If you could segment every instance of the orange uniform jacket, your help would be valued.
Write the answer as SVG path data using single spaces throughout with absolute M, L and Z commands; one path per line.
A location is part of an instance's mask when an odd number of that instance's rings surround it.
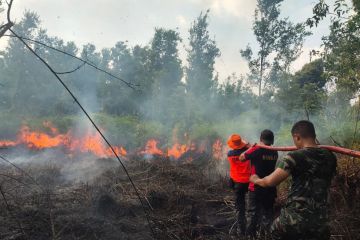
M 235 182 L 242 183 L 248 183 L 251 171 L 250 166 L 250 161 L 241 162 L 239 158 L 239 157 L 243 152 L 247 150 L 248 149 L 243 148 L 243 149 L 230 150 L 228 153 L 228 160 L 230 164 L 230 175 L 231 179 Z

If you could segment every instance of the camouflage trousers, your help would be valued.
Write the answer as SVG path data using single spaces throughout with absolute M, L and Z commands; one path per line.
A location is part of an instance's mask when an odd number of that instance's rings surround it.
M 272 239 L 277 240 L 284 240 L 288 239 L 295 240 L 330 240 L 330 229 L 327 222 L 327 219 L 321 214 L 309 211 L 305 213 L 298 213 L 295 211 L 284 207 L 281 211 L 280 216 L 275 219 L 272 225 L 270 230 Z

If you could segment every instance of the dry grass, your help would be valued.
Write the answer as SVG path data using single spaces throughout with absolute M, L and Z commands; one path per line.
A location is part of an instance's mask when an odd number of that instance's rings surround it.
M 12 167 L 0 166 L 0 183 L 2 195 L 0 195 L 0 239 L 129 239 L 151 239 L 149 228 L 141 206 L 129 182 L 121 169 L 113 167 L 91 181 L 74 183 L 64 180 L 60 166 L 51 165 L 31 166 L 26 168 L 36 182 Z M 229 236 L 229 231 L 234 221 L 234 205 L 232 192 L 227 188 L 227 179 L 218 174 L 217 162 L 186 164 L 177 165 L 164 159 L 149 163 L 135 159 L 127 162 L 127 166 L 149 212 L 152 226 L 156 235 L 156 239 L 237 239 L 233 232 Z M 339 164 L 339 173 L 331 192 L 331 222 L 333 239 L 355 240 L 360 233 L 359 228 L 359 212 L 360 206 L 357 183 L 359 178 L 357 168 L 359 163 L 350 159 L 340 159 Z

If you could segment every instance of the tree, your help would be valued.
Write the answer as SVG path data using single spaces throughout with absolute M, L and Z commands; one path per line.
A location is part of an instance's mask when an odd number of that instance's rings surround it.
M 284 19 L 280 19 L 280 5 L 283 0 L 258 0 L 257 7 L 255 11 L 255 20 L 253 24 L 253 30 L 257 40 L 259 49 L 256 55 L 254 53 L 251 47 L 247 45 L 246 49 L 240 51 L 241 54 L 248 62 L 250 73 L 249 79 L 258 87 L 258 95 L 262 96 L 263 90 L 271 86 L 276 86 L 279 72 L 288 72 L 291 63 L 298 57 L 301 52 L 303 42 L 305 38 L 310 33 L 306 32 L 304 24 L 300 23 L 296 24 L 291 23 L 287 18 Z
M 219 105 L 218 109 L 221 109 L 224 113 L 226 117 L 233 117 L 237 116 L 246 111 L 252 108 L 253 105 L 254 95 L 249 87 L 245 86 L 245 78 L 242 76 L 238 77 L 234 73 L 226 78 L 224 83 L 220 84 L 218 91 Z
M 152 89 L 152 101 L 147 104 L 150 104 L 149 109 L 151 109 L 150 113 L 153 119 L 157 119 L 164 124 L 173 123 L 179 118 L 184 106 L 183 101 L 185 92 L 184 85 L 181 81 L 183 76 L 183 72 L 182 63 L 179 56 L 178 45 L 181 41 L 181 39 L 178 32 L 162 28 L 156 28 L 155 31 L 154 36 L 151 42 L 150 55 L 150 71 L 154 79 Z
M 172 93 L 176 88 L 177 86 L 181 85 L 181 79 L 183 75 L 181 64 L 178 51 L 178 44 L 181 40 L 179 33 L 172 30 L 168 30 L 161 28 L 156 28 L 154 36 L 151 42 L 151 68 L 155 73 L 155 77 L 157 81 L 157 90 L 168 95 L 172 95 Z
M 297 72 L 292 76 L 290 75 L 282 81 L 281 86 L 278 91 L 276 96 L 278 101 L 280 105 L 284 107 L 287 113 L 285 114 L 294 113 L 305 113 L 306 115 L 318 113 L 321 109 L 326 95 L 326 88 L 325 90 L 326 79 L 324 76 L 324 63 L 320 58 L 310 63 L 305 64 L 301 70 Z
M 324 49 L 326 50 L 321 55 L 325 63 L 326 71 L 326 75 L 328 79 L 334 81 L 336 85 L 336 89 L 338 96 L 346 101 L 348 101 L 353 98 L 359 93 L 360 85 L 360 19 L 360 2 L 357 0 L 353 0 L 352 8 L 348 6 L 344 0 L 336 0 L 332 8 L 322 0 L 321 0 L 314 6 L 313 11 L 314 15 L 307 20 L 307 24 L 311 27 L 315 26 L 327 16 L 332 16 L 329 36 L 323 37 Z
M 108 114 L 123 115 L 136 114 L 140 111 L 135 105 L 136 99 L 130 98 L 131 94 L 125 86 L 121 82 L 114 79 L 108 79 L 103 76 L 97 81 L 97 94 L 102 104 L 101 109 Z M 135 64 L 132 53 L 132 49 L 128 46 L 126 42 L 119 41 L 110 49 L 103 49 L 102 54 L 98 57 L 90 52 L 94 57 L 99 59 L 99 63 L 105 67 L 114 74 L 122 77 L 133 83 L 136 72 L 134 72 Z
M 212 89 L 215 89 L 216 83 L 216 78 L 214 75 L 214 67 L 216 58 L 220 56 L 220 51 L 217 47 L 215 41 L 211 39 L 208 30 L 208 18 L 209 10 L 205 14 L 201 13 L 199 17 L 194 21 L 189 31 L 190 37 L 189 36 L 190 48 L 186 50 L 188 54 L 187 58 L 189 66 L 186 69 L 186 74 L 187 90 L 195 96 L 199 97 L 208 98 L 210 95 Z
M 346 99 L 349 100 L 355 97 L 359 93 L 360 85 L 360 13 L 358 8 L 353 9 L 358 11 L 345 22 L 341 22 L 341 19 L 333 20 L 331 27 L 331 32 L 328 37 L 324 38 L 324 42 L 326 54 L 324 56 L 324 60 L 326 64 L 327 74 L 328 77 L 334 79 L 337 86 L 337 90 L 342 93 L 341 96 Z M 355 7 L 359 7 L 354 3 Z

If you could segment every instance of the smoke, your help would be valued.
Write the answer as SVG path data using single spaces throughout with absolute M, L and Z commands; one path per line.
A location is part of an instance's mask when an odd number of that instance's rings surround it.
M 105 172 L 118 167 L 118 162 L 111 158 L 101 158 L 97 157 L 92 154 L 84 154 L 76 156 L 67 154 L 66 155 L 62 149 L 48 149 L 40 151 L 29 151 L 28 149 L 16 148 L 6 153 L 6 158 L 12 163 L 28 172 L 37 180 L 37 179 L 41 180 L 42 176 L 50 170 L 54 171 L 56 176 L 52 176 L 56 179 L 57 184 L 82 183 L 90 183 L 99 176 Z M 1 165 L 5 167 L 7 163 L 1 161 Z
M 137 156 L 140 151 L 143 159 L 150 161 L 156 158 L 155 154 L 144 151 L 148 141 L 152 139 L 157 140 L 157 147 L 165 154 L 171 149 L 179 150 L 183 154 L 207 153 L 200 156 L 211 158 L 213 154 L 213 144 L 220 139 L 222 146 L 223 160 L 226 159 L 226 139 L 232 134 L 237 133 L 250 143 L 258 142 L 262 129 L 271 129 L 275 134 L 275 145 L 291 145 L 292 141 L 290 133 L 291 125 L 298 120 L 309 117 L 315 124 L 321 142 L 328 142 L 331 135 L 341 143 L 353 128 L 349 122 L 346 104 L 339 102 L 339 97 L 330 97 L 322 102 L 321 110 L 307 116 L 304 109 L 286 109 L 283 101 L 291 101 L 296 98 L 297 92 L 279 100 L 277 91 L 270 91 L 259 97 L 254 94 L 247 78 L 233 75 L 226 79 L 219 79 L 214 68 L 214 61 L 218 55 L 214 54 L 212 59 L 205 59 L 208 55 L 206 51 L 204 55 L 187 52 L 194 60 L 191 66 L 186 62 L 182 62 L 179 57 L 178 47 L 182 40 L 176 31 L 156 28 L 153 38 L 147 46 L 129 46 L 127 42 L 118 42 L 113 48 L 98 50 L 91 44 L 83 46 L 80 51 L 74 43 L 64 43 L 60 39 L 48 37 L 44 31 L 40 37 L 63 49 L 90 61 L 94 64 L 139 86 L 136 90 L 130 89 L 115 79 L 88 67 L 83 67 L 71 74 L 61 76 L 110 141 L 114 146 L 123 147 L 130 152 L 129 157 Z M 34 129 L 43 130 L 42 122 L 49 119 L 64 134 L 71 131 L 73 139 L 80 138 L 90 131 L 96 133 L 92 125 L 65 91 L 56 82 L 50 82 L 53 78 L 39 62 L 34 61 L 32 56 L 23 51 L 13 42 L 7 49 L 0 66 L 5 75 L 6 91 L 2 90 L 1 119 L 4 123 L 0 138 L 15 138 L 20 126 L 25 123 Z M 89 153 L 71 156 L 62 148 L 27 151 L 17 148 L 9 155 L 17 164 L 54 164 L 58 166 L 65 181 L 90 181 L 103 172 L 116 166 L 115 161 Z M 51 64 L 61 71 L 72 69 L 79 64 L 75 60 L 48 52 L 39 48 Z M 207 47 L 216 52 L 215 42 L 209 40 Z M 219 172 L 226 172 L 226 163 L 220 162 Z M 105 144 L 101 138 L 95 138 L 98 143 Z M 32 17 L 28 14 L 24 21 L 30 21 Z

